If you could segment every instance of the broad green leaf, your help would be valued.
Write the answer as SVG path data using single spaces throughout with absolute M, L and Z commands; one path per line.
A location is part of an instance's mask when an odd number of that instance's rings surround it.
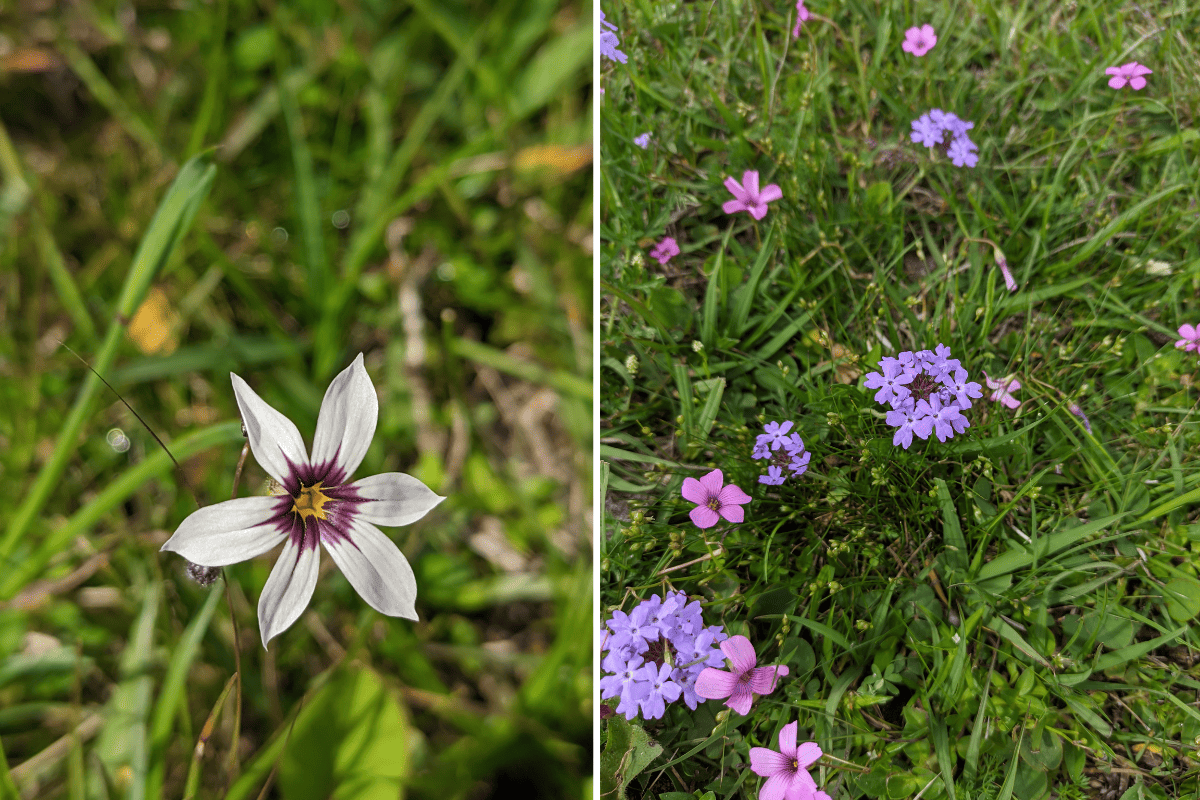
M 394 800 L 402 795 L 403 782 L 411 772 L 409 723 L 399 704 L 373 671 L 365 668 L 351 668 L 333 677 L 300 712 L 280 764 L 279 785 L 282 796 L 296 800 Z
M 627 800 L 626 789 L 629 783 L 662 753 L 662 746 L 652 741 L 641 727 L 626 720 L 624 716 L 618 715 L 609 719 L 607 742 L 600 759 L 601 795 L 605 797 L 615 796 L 618 800 Z

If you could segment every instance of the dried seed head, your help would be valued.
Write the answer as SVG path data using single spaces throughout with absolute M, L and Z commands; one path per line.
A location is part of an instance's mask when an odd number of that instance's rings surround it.
M 202 586 L 206 587 L 211 585 L 215 582 L 221 571 L 219 567 L 208 567 L 188 562 L 186 570 L 188 576 Z

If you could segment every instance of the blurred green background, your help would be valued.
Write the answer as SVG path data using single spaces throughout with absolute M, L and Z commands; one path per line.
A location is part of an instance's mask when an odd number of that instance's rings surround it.
M 234 0 L 76 4 L 0 1 L 0 473 L 7 499 L 0 508 L 0 798 L 390 798 L 579 797 L 591 794 L 591 18 L 582 2 L 344 2 L 250 3 Z M 385 618 L 363 603 L 326 555 L 313 601 L 296 624 L 262 650 L 255 609 L 274 554 L 225 569 L 230 584 L 203 588 L 185 576 L 183 559 L 158 549 L 189 512 L 230 497 L 242 441 L 229 375 L 233 370 L 297 425 L 309 445 L 325 387 L 360 351 L 380 397 L 379 426 L 358 477 L 390 470 L 412 473 L 449 499 L 414 526 L 385 529 L 415 567 L 420 622 Z M 165 441 L 182 465 L 177 471 L 138 419 L 66 347 L 94 366 Z M 266 475 L 250 457 L 236 491 L 242 496 L 267 492 Z

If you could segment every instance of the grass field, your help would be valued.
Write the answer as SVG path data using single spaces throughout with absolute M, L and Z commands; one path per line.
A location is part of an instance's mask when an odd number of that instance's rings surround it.
M 763 665 L 785 665 L 790 673 L 742 715 L 712 698 L 691 710 L 680 698 L 653 720 L 640 702 L 605 722 L 601 783 L 607 797 L 778 798 L 750 764 L 792 724 L 824 753 L 809 769 L 815 784 L 834 798 L 1175 798 L 1200 796 L 1200 640 L 1200 485 L 1196 399 L 1197 354 L 1174 347 L 1180 325 L 1200 323 L 1199 9 L 1185 2 L 1080 4 L 1028 2 L 813 2 L 796 38 L 793 4 L 609 2 L 603 8 L 628 62 L 604 61 L 601 80 L 601 480 L 606 497 L 601 544 L 602 617 L 676 590 L 701 603 L 704 624 L 749 639 Z M 932 350 L 943 343 L 982 390 L 961 413 L 970 427 L 898 446 L 871 374 L 904 352 Z M 697 527 L 685 482 L 717 470 L 748 494 L 743 521 Z M 811 458 L 803 475 L 760 484 L 767 462 L 751 458 L 757 435 L 790 420 Z M 977 164 L 957 167 L 942 149 L 914 143 L 912 122 L 936 108 L 970 122 Z M 759 218 L 722 208 L 736 197 L 724 184 L 752 170 L 781 190 Z M 1136 60 L 1151 69 L 1143 89 L 1109 87 L 1106 69 Z M 983 375 L 1020 382 L 1017 409 L 993 400 Z M 907 28 L 934 27 L 937 43 L 920 57 L 904 49 Z M 663 263 L 649 254 L 667 236 L 681 252 Z
M 202 3 L 1 4 L 0 29 L 0 468 L 7 496 L 0 518 L 0 798 L 387 798 L 579 797 L 591 794 L 591 286 L 591 19 L 585 3 L 546 1 L 262 4 L 215 0 Z M 255 608 L 275 558 L 266 556 L 225 568 L 225 579 L 205 589 L 186 576 L 184 559 L 158 549 L 196 507 L 268 492 L 267 475 L 251 455 L 236 479 L 243 443 L 230 371 L 295 423 L 309 445 L 326 386 L 360 354 L 379 397 L 379 425 L 357 477 L 392 471 L 410 472 L 447 499 L 418 523 L 386 531 L 416 570 L 418 622 L 385 617 L 369 608 L 327 556 L 309 609 L 264 651 Z M 132 407 L 181 464 L 177 470 Z M 129 407 L 90 373 L 84 361 L 104 376 Z

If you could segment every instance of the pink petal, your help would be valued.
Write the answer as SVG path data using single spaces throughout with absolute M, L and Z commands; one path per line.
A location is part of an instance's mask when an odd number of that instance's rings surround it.
M 776 686 L 777 679 L 785 677 L 790 673 L 788 667 L 787 666 L 762 667 L 754 669 L 749 685 L 752 692 L 761 695 L 766 695 L 772 693 Z
M 1152 74 L 1152 70 L 1143 65 L 1137 64 L 1136 62 L 1132 62 L 1133 66 L 1129 74 L 1136 76 Z
M 1118 67 L 1108 67 L 1104 72 L 1108 75 L 1114 76 L 1122 74 L 1122 68 Z
M 1200 331 L 1198 331 L 1197 327 L 1190 324 L 1184 324 L 1179 327 L 1178 332 L 1181 337 L 1188 340 L 1196 340 L 1200 335 Z
M 820 747 L 814 742 L 806 742 L 798 746 L 797 751 L 796 758 L 801 769 L 806 769 L 812 764 L 819 760 L 823 753 Z
M 721 505 L 745 504 L 749 502 L 753 499 L 735 484 L 729 484 L 721 489 L 717 496 Z
M 781 773 L 791 772 L 791 758 L 785 754 L 761 747 L 752 747 L 750 751 L 751 770 L 756 774 L 766 778 Z
M 926 40 L 932 40 L 930 45 L 936 43 L 936 37 L 935 30 L 932 25 L 928 24 L 921 25 L 921 33 Z
M 784 726 L 779 735 L 780 754 L 789 759 L 795 758 L 796 749 L 798 722 L 794 721 Z
M 1129 84 L 1132 89 L 1139 90 L 1145 87 L 1147 83 L 1145 77 L 1136 76 L 1131 78 Z
M 906 52 L 913 53 L 915 54 L 916 47 L 912 40 L 906 39 L 902 44 L 902 49 Z
M 762 189 L 759 198 L 762 203 L 770 202 L 782 199 L 783 195 L 782 191 L 778 185 L 771 184 Z
M 1020 381 L 1014 378 L 1008 385 L 1009 392 L 1018 390 L 1022 387 Z
M 1117 89 L 1121 88 L 1127 83 L 1126 79 L 1122 76 L 1112 77 L 1108 82 L 1108 85 L 1112 88 Z
M 723 699 L 731 695 L 737 682 L 737 677 L 729 672 L 709 667 L 703 670 L 697 678 L 694 688 L 697 696 L 707 699 Z
M 789 772 L 778 772 L 769 777 L 763 784 L 758 795 L 759 800 L 792 800 L 789 796 L 789 791 L 792 787 L 793 779 L 789 765 Z
M 738 682 L 731 695 L 725 704 L 730 708 L 744 716 L 748 714 L 752 705 L 753 697 L 748 686 L 744 683 Z
M 704 505 L 697 505 L 689 514 L 690 518 L 697 527 L 704 529 L 709 528 L 719 523 L 720 517 L 716 512 Z
M 738 505 L 729 505 L 727 506 L 721 506 L 719 510 L 719 514 L 731 523 L 740 523 L 744 521 L 744 509 Z
M 731 200 L 724 203 L 722 207 L 724 212 L 728 214 L 731 214 L 746 210 L 749 210 L 749 206 L 743 201 L 739 200 Z
M 756 171 L 746 171 L 743 176 L 743 185 L 746 193 L 749 199 L 757 198 L 759 193 L 759 173 Z
M 755 651 L 749 640 L 745 636 L 734 635 L 719 644 L 720 649 L 733 665 L 735 675 L 740 675 L 756 668 L 757 659 Z
M 710 496 L 708 492 L 700 481 L 692 477 L 688 477 L 684 479 L 682 486 L 682 497 L 687 501 L 703 505 L 708 501 Z
M 765 204 L 758 204 L 751 206 L 747 209 L 751 215 L 756 220 L 761 220 L 766 214 L 768 210 L 768 206 Z
M 701 477 L 699 481 L 707 491 L 709 496 L 719 496 L 722 490 L 723 482 L 723 475 L 721 470 L 717 469 Z
M 814 800 L 817 790 L 815 782 L 811 775 L 805 769 L 800 769 L 795 774 L 792 780 L 792 784 L 789 791 L 789 800 Z
M 731 177 L 727 177 L 724 182 L 724 184 L 729 191 L 740 201 L 744 202 L 748 199 L 747 194 L 741 185 Z
M 1011 409 L 1017 409 L 1022 403 L 1010 395 L 1006 395 L 1001 398 L 1001 402 L 1007 407 Z

